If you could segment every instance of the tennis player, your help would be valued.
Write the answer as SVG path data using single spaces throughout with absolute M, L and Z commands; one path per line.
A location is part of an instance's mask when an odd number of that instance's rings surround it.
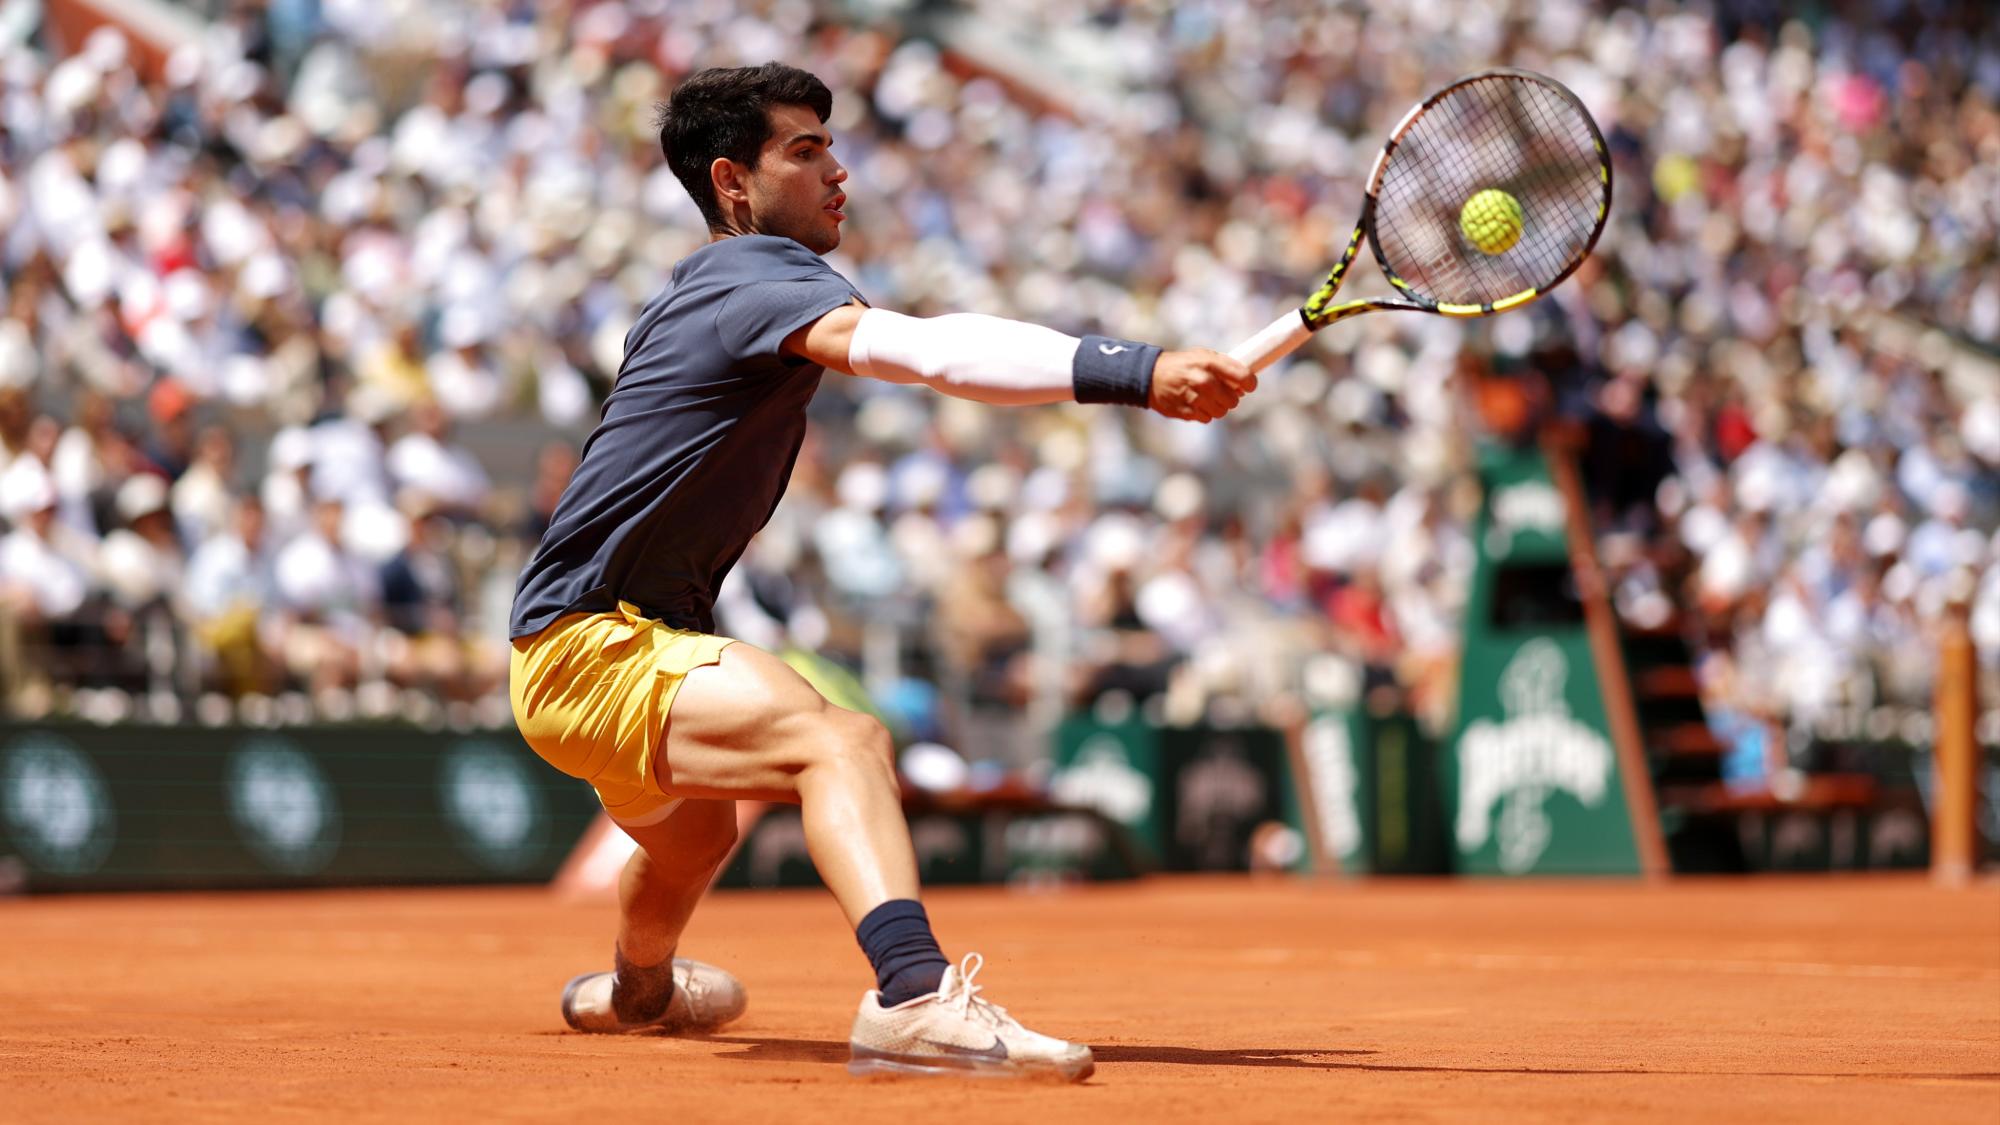
M 847 173 L 832 151 L 830 90 L 809 73 L 777 63 L 704 71 L 687 78 L 660 111 L 664 157 L 704 214 L 713 239 L 682 261 L 630 331 L 616 384 L 517 591 L 511 618 L 511 702 L 523 736 L 553 766 L 592 783 L 607 812 L 639 845 L 620 879 L 621 919 L 612 969 L 572 979 L 560 1001 L 568 1025 L 587 1032 L 714 1030 L 745 1010 L 744 988 L 723 969 L 675 956 L 680 933 L 735 838 L 734 799 L 798 802 L 810 853 L 876 973 L 851 1030 L 851 1070 L 923 1073 L 983 1072 L 1080 1080 L 1094 1069 L 1090 1048 L 1032 1032 L 979 995 L 977 953 L 955 966 L 943 956 L 923 908 L 887 732 L 874 719 L 833 706 L 777 657 L 716 634 L 711 611 L 722 579 L 778 504 L 803 439 L 807 406 L 826 368 L 994 404 L 1115 403 L 1205 423 L 1225 415 L 1256 382 L 1242 363 L 1208 350 L 1169 351 L 1131 340 L 1083 337 L 976 313 L 920 319 L 873 307 L 819 256 L 840 244 Z

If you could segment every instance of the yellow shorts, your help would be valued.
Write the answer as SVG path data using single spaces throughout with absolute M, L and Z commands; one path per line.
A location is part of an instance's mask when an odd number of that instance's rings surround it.
M 535 636 L 513 640 L 510 661 L 510 694 L 515 720 L 528 745 L 558 770 L 589 782 L 612 818 L 636 826 L 655 822 L 679 802 L 661 791 L 653 763 L 664 741 L 670 708 L 687 672 L 718 661 L 732 639 L 671 628 L 622 603 L 618 612 L 564 615 Z

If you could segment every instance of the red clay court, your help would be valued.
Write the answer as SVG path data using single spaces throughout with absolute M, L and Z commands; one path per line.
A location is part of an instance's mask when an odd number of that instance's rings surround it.
M 845 1119 L 867 1112 L 898 1120 L 953 1118 L 1014 1121 L 1543 1120 L 1995 1122 L 2000 1119 L 2000 884 L 1946 892 L 1914 877 L 1594 882 L 1350 882 L 1233 878 L 1163 879 L 1050 893 L 934 891 L 928 897 L 948 952 L 983 951 L 988 994 L 1041 1028 L 1095 1045 L 1099 1071 L 1084 1087 L 849 1078 L 844 1069 L 846 1027 L 869 974 L 830 898 L 816 891 L 716 894 L 696 918 L 682 951 L 730 966 L 752 990 L 749 1016 L 716 1038 L 588 1037 L 562 1028 L 554 1002 L 564 979 L 609 960 L 610 903 L 564 903 L 537 889 L 36 898 L 0 904 L 0 950 L 7 962 L 0 1099 L 7 1121 L 625 1119 L 750 1122 Z

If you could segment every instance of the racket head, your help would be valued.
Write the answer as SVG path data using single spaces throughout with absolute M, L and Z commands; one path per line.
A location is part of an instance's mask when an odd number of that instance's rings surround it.
M 1378 264 L 1399 293 L 1424 310 L 1455 316 L 1489 315 L 1528 303 L 1565 280 L 1592 251 L 1607 222 L 1613 174 L 1603 135 L 1579 98 L 1556 80 L 1529 70 L 1498 68 L 1466 76 L 1437 91 L 1406 114 L 1379 155 L 1369 180 L 1362 221 Z M 1519 239 L 1493 253 L 1474 245 L 1461 224 L 1461 211 L 1476 194 L 1494 190 L 1505 192 L 1519 205 Z

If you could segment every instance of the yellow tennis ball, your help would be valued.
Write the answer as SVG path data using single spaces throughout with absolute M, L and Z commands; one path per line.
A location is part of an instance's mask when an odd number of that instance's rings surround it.
M 1484 253 L 1494 255 L 1505 252 L 1518 242 L 1523 230 L 1523 211 L 1516 197 L 1497 189 L 1485 189 L 1474 194 L 1462 207 L 1459 226 L 1469 242 Z

